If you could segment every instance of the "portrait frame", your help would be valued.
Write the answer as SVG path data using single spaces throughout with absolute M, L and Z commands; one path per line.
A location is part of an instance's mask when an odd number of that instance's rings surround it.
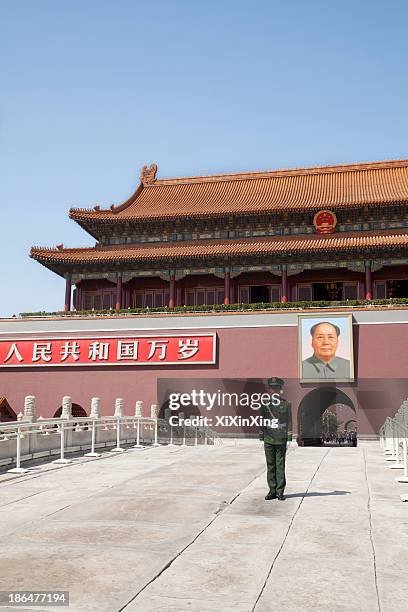
M 352 314 L 348 313 L 341 313 L 337 314 L 331 313 L 315 313 L 306 315 L 298 314 L 298 372 L 299 382 L 304 383 L 315 383 L 319 384 L 338 383 L 351 383 L 355 381 L 354 366 L 353 320 Z M 339 376 L 327 377 L 319 376 L 319 371 L 316 367 L 316 377 L 309 375 L 312 368 L 305 365 L 306 360 L 313 357 L 314 353 L 311 343 L 311 335 L 310 331 L 313 326 L 320 323 L 328 323 L 337 326 L 340 330 L 341 345 L 336 351 L 335 358 L 340 357 L 340 365 L 341 371 Z M 305 367 L 308 367 L 309 374 L 304 372 Z M 344 376 L 346 369 L 349 376 Z

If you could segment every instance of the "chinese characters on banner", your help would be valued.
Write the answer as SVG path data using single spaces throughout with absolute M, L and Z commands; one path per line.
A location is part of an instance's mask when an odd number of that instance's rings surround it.
M 0 367 L 71 366 L 114 365 L 207 364 L 215 364 L 216 354 L 216 338 L 214 333 L 209 334 L 166 336 L 109 337 L 77 338 L 79 337 L 46 339 L 0 339 Z

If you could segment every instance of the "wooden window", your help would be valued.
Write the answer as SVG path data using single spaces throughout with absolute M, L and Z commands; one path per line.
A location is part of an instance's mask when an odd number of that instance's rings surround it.
M 357 282 L 351 283 L 346 283 L 343 283 L 343 299 L 346 300 L 354 300 L 358 299 L 358 284 Z
M 196 294 L 196 305 L 204 305 L 205 303 L 205 289 L 197 289 Z
M 163 307 L 163 293 L 160 291 L 155 291 L 154 294 L 154 306 L 157 307 Z
M 149 308 L 153 307 L 153 291 L 147 291 L 145 294 L 145 302 L 144 306 Z
M 102 307 L 102 296 L 99 294 L 95 294 L 93 297 L 93 308 L 96 310 L 100 310 Z
M 224 288 L 217 288 L 216 291 L 216 303 L 219 304 L 223 304 L 224 302 Z
M 210 288 L 212 289 L 207 289 L 206 294 L 206 304 L 211 305 L 215 304 L 215 289 L 214 289 Z
M 84 292 L 83 296 L 84 308 L 86 310 L 91 310 L 93 306 L 92 294 L 91 294 L 88 292 Z
M 387 297 L 386 282 L 387 281 L 375 281 L 374 284 L 374 297 L 378 299 L 384 299 Z
M 113 308 L 113 303 L 112 303 L 114 298 L 113 294 L 110 292 L 105 292 L 102 297 L 102 308 L 104 309 L 108 309 Z
M 134 293 L 133 298 L 133 304 L 135 308 L 143 308 L 144 304 L 144 296 L 143 292 L 138 291 Z
M 245 304 L 249 303 L 249 287 L 245 286 L 247 287 L 240 286 L 239 289 L 239 302 L 241 303 L 245 303 Z
M 186 305 L 189 306 L 194 306 L 195 304 L 195 293 L 194 289 L 187 289 L 186 292 Z
M 312 286 L 310 285 L 298 285 L 297 288 L 297 300 L 300 301 L 312 301 Z
M 270 290 L 270 301 L 272 302 L 276 302 L 280 301 L 280 299 L 281 287 L 278 285 L 271 285 Z

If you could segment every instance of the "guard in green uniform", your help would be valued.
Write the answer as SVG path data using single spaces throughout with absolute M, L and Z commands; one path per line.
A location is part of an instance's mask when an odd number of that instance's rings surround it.
M 267 468 L 267 479 L 269 491 L 265 498 L 267 500 L 277 499 L 284 500 L 284 492 L 286 484 L 285 473 L 285 463 L 287 442 L 292 440 L 292 421 L 291 406 L 290 402 L 280 396 L 280 403 L 276 406 L 271 400 L 270 404 L 261 408 L 261 415 L 263 419 L 271 422 L 267 425 L 262 425 L 259 435 L 260 440 L 264 441 L 264 446 Z M 284 380 L 276 378 L 269 378 L 267 382 L 272 394 L 281 394 L 284 384 Z

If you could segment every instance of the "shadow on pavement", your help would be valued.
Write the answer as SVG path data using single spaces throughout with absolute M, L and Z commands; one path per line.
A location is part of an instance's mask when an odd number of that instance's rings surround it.
M 325 493 L 321 492 L 311 492 L 301 493 L 285 494 L 285 497 L 289 498 L 298 497 L 316 497 L 325 496 L 342 495 L 346 495 L 351 493 L 348 491 L 336 491 L 338 490 L 330 492 Z

